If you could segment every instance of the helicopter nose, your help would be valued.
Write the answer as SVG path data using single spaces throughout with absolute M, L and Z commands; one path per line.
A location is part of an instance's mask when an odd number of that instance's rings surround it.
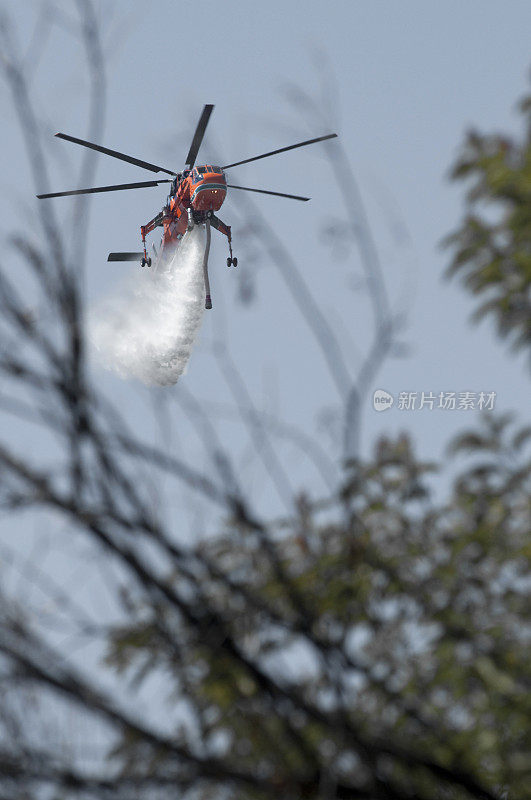
M 220 209 L 226 196 L 227 189 L 225 183 L 220 181 L 217 175 L 218 180 L 209 180 L 210 176 L 206 176 L 199 185 L 195 185 L 191 200 L 192 206 L 197 210 L 212 210 L 216 211 Z

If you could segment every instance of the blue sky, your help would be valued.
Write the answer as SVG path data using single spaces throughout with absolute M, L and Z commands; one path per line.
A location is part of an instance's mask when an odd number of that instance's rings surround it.
M 97 4 L 107 61 L 108 100 L 103 144 L 179 170 L 203 103 L 216 105 L 201 153 L 205 160 L 232 161 L 333 130 L 339 133 L 360 184 L 394 303 L 408 298 L 409 324 L 403 339 L 410 349 L 408 358 L 386 362 L 374 387 L 391 391 L 496 390 L 498 408 L 519 410 L 524 416 L 529 406 L 529 380 L 524 358 L 510 356 L 488 323 L 472 328 L 468 321 L 473 305 L 460 287 L 441 280 L 449 256 L 440 249 L 440 240 L 456 225 L 462 211 L 463 188 L 449 184 L 446 174 L 467 129 L 519 131 L 515 104 L 528 88 L 531 5 L 527 2 L 357 2 L 270 2 L 263 4 L 208 0 L 146 3 L 104 0 Z M 201 336 L 185 377 L 186 387 L 207 403 L 232 403 L 211 348 L 223 337 L 257 407 L 274 413 L 313 435 L 338 409 L 321 357 L 277 270 L 262 252 L 254 264 L 239 247 L 238 212 L 230 197 L 219 214 L 233 229 L 235 254 L 240 257 L 239 276 L 225 268 L 225 241 L 215 236 L 210 261 L 215 310 L 206 316 Z M 360 268 L 355 250 L 345 262 L 333 257 L 322 235 L 323 224 L 345 219 L 340 197 L 319 147 L 300 150 L 233 170 L 234 183 L 310 195 L 313 201 L 305 205 L 261 196 L 256 202 L 289 247 L 327 319 L 336 326 L 349 365 L 356 368 L 356 351 L 366 347 L 370 328 L 367 294 L 359 288 Z M 65 14 L 46 40 L 43 19 L 34 30 L 43 2 L 7 6 L 17 26 L 21 52 L 45 42 L 32 89 L 36 108 L 50 132 L 50 167 L 55 190 L 69 189 L 81 155 L 75 147 L 51 137 L 58 130 L 84 137 L 87 119 L 86 70 L 79 44 L 68 32 L 68 20 L 75 17 L 75 3 L 64 0 L 51 4 Z M 164 187 L 93 199 L 88 231 L 87 301 L 92 304 L 119 280 L 119 271 L 133 266 L 107 264 L 108 251 L 138 249 L 140 225 L 156 214 L 165 199 Z M 409 429 L 424 456 L 439 458 L 450 436 L 472 423 L 474 412 L 376 412 L 365 408 L 362 443 L 365 453 L 378 433 Z M 2 138 L 8 158 L 2 171 L 0 201 L 4 231 L 9 231 L 36 201 L 15 120 L 8 114 Z M 95 379 L 150 439 L 159 435 L 145 413 L 174 390 L 149 390 L 95 369 Z M 221 435 L 260 495 L 261 471 L 252 472 L 246 433 L 223 420 Z M 139 169 L 102 156 L 98 164 L 96 184 L 150 179 Z M 286 96 L 286 85 L 295 85 L 317 99 L 326 119 L 308 121 Z M 197 459 L 198 444 L 174 408 L 174 421 L 183 447 Z M 238 301 L 238 284 L 246 270 L 253 281 L 257 300 L 247 308 Z M 56 200 L 68 230 L 70 200 Z M 299 455 L 288 448 L 286 462 L 298 468 Z M 313 483 L 314 478 L 302 469 L 296 481 Z M 407 239 L 395 235 L 396 224 L 407 229 Z M 3 106 L 8 107 L 7 90 L 1 87 Z
M 529 88 L 531 5 L 527 0 L 466 0 L 390 2 L 271 0 L 267 3 L 209 0 L 101 0 L 97 5 L 107 61 L 108 95 L 103 145 L 180 170 L 203 103 L 216 104 L 200 159 L 227 163 L 331 131 L 339 133 L 361 188 L 394 306 L 407 300 L 408 326 L 402 338 L 410 349 L 407 358 L 386 361 L 373 387 L 390 391 L 496 390 L 498 409 L 519 411 L 522 422 L 529 422 L 529 373 L 523 356 L 511 357 L 488 323 L 474 328 L 467 322 L 474 305 L 461 288 L 441 279 L 450 257 L 440 249 L 441 239 L 458 224 L 463 209 L 463 188 L 449 184 L 447 173 L 467 129 L 520 131 L 516 103 Z M 319 350 L 275 266 L 263 250 L 251 253 L 243 246 L 238 205 L 230 196 L 218 215 L 232 227 L 239 269 L 227 271 L 225 240 L 214 234 L 210 262 L 214 310 L 206 313 L 201 335 L 182 383 L 216 418 L 220 439 L 237 464 L 241 480 L 261 513 L 278 513 L 281 507 L 236 410 L 213 347 L 223 340 L 256 407 L 318 438 L 334 458 L 340 452 L 331 445 L 339 404 Z M 253 198 L 287 247 L 343 347 L 345 360 L 354 371 L 370 337 L 371 314 L 355 249 L 345 261 L 335 256 L 323 236 L 323 225 L 344 223 L 346 214 L 326 160 L 317 145 L 238 168 L 231 176 L 235 183 L 312 196 L 306 205 L 267 197 Z M 71 33 L 75 1 L 7 3 L 17 33 L 20 52 L 38 60 L 31 95 L 48 136 L 48 155 L 53 190 L 73 188 L 81 154 L 75 146 L 53 138 L 55 131 L 86 136 L 88 81 L 79 42 Z M 58 518 L 32 514 L 4 521 L 1 540 L 35 562 L 100 620 L 115 614 L 113 565 Z M 89 220 L 72 220 L 70 199 L 54 200 L 68 238 L 72 225 L 88 225 L 87 303 L 89 307 L 119 284 L 121 271 L 138 268 L 133 264 L 107 264 L 109 251 L 138 249 L 139 227 L 158 212 L 165 199 L 164 188 L 94 197 Z M 177 399 L 181 387 L 150 389 L 103 371 L 94 364 L 93 379 L 121 411 L 126 422 L 147 442 L 162 443 L 200 468 L 211 469 L 207 453 Z M 379 434 L 409 430 L 423 458 L 440 460 L 450 437 L 477 421 L 476 412 L 373 410 L 369 402 L 363 414 L 362 449 L 366 455 Z M 37 202 L 19 131 L 6 87 L 1 83 L 3 162 L 0 183 L 2 246 L 13 228 L 32 228 Z M 218 522 L 197 498 L 179 491 L 166 497 L 166 516 L 185 539 L 203 536 L 206 522 Z M 295 489 L 305 487 L 320 497 L 327 489 L 293 444 L 272 439 Z M 50 443 L 29 425 L 16 425 L 4 415 L 0 424 L 16 438 L 20 452 L 43 461 Z M 97 165 L 96 185 L 149 179 L 151 174 L 102 156 Z M 3 562 L 1 580 L 38 613 L 47 610 L 37 590 Z M 286 96 L 286 85 L 298 87 L 316 99 L 326 119 L 309 121 Z M 239 285 L 245 277 L 253 283 L 256 300 L 247 307 L 239 301 Z M 87 655 L 86 641 L 69 641 L 70 654 L 79 661 Z M 42 10 L 52 7 L 63 12 L 49 31 Z M 93 646 L 86 663 L 92 664 L 100 654 Z M 146 715 L 158 707 L 150 701 Z

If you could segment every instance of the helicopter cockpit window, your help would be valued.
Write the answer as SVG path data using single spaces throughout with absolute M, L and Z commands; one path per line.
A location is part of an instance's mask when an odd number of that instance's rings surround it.
M 222 169 L 219 167 L 213 167 L 215 166 L 211 167 L 211 170 L 213 173 L 222 174 Z
M 202 166 L 204 167 L 199 167 L 197 168 L 199 173 L 201 174 L 205 174 L 208 170 L 207 167 Z
M 200 180 L 200 176 L 198 170 L 199 169 L 194 169 L 193 172 L 192 177 L 194 181 L 198 181 Z

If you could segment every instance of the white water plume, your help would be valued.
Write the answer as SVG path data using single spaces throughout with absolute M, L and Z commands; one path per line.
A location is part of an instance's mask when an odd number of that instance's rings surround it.
M 196 228 L 187 234 L 164 270 L 139 269 L 138 265 L 126 264 L 124 268 L 133 270 L 119 287 L 93 310 L 89 317 L 89 337 L 103 366 L 114 371 L 124 378 L 134 377 L 149 385 L 174 385 L 186 368 L 203 316 L 205 300 L 205 291 L 202 264 L 204 249 L 204 233 Z

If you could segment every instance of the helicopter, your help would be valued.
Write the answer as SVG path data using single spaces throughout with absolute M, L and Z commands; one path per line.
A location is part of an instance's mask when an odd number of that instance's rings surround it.
M 222 166 L 207 164 L 197 167 L 195 163 L 214 105 L 206 103 L 196 127 L 183 170 L 179 172 L 174 171 L 64 133 L 56 133 L 55 136 L 156 173 L 162 172 L 173 177 L 154 180 L 50 193 L 37 195 L 38 199 L 154 187 L 166 183 L 171 184 L 165 205 L 156 216 L 140 228 L 143 252 L 114 252 L 109 254 L 107 261 L 139 261 L 142 267 L 152 267 L 152 260 L 146 249 L 146 236 L 159 226 L 163 228 L 160 251 L 156 255 L 155 269 L 159 269 L 172 257 L 176 247 L 181 243 L 186 233 L 201 225 L 206 226 L 206 244 L 203 262 L 205 289 L 205 308 L 210 309 L 212 305 L 208 275 L 208 260 L 211 226 L 227 237 L 229 249 L 227 266 L 237 267 L 238 261 L 232 251 L 231 227 L 222 222 L 215 214 L 221 207 L 227 195 L 227 189 L 234 189 L 281 197 L 304 202 L 311 198 L 226 183 L 225 170 L 294 149 L 337 137 L 336 132 L 301 142 Z

